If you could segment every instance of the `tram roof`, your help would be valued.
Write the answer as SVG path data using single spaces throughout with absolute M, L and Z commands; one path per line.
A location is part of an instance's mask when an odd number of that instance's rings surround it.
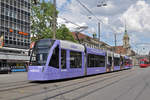
M 60 47 L 64 49 L 68 49 L 71 50 L 84 52 L 85 49 L 83 45 L 75 43 L 68 41 L 64 40 L 60 40 Z
M 114 53 L 114 57 L 120 57 L 120 54 L 116 53 Z

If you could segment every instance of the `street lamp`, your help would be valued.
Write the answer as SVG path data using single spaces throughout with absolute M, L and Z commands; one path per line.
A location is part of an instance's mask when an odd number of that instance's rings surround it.
M 70 23 L 78 27 L 75 28 L 75 33 L 77 40 L 78 38 L 79 44 L 80 42 L 78 35 L 80 31 L 81 32 L 87 29 L 89 27 L 87 26 L 81 26 L 73 22 L 68 20 L 69 19 L 63 18 L 62 18 L 65 22 L 66 23 Z
M 80 26 L 76 28 L 77 32 L 80 32 L 85 30 L 89 27 L 87 26 Z
M 98 1 L 97 7 L 107 6 L 107 5 L 103 0 L 102 2 Z

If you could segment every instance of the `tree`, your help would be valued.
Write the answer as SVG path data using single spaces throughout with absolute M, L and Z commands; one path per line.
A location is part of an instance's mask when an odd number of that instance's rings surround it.
M 51 38 L 52 36 L 52 25 L 53 19 L 54 7 L 52 3 L 50 2 L 46 2 L 43 0 L 41 2 L 36 5 L 33 5 L 32 7 L 32 11 L 31 15 L 32 13 L 31 20 L 32 21 L 31 28 L 31 33 L 33 37 L 33 38 L 31 39 L 36 40 L 44 38 Z
M 45 38 L 52 38 L 52 29 L 53 15 L 55 10 L 53 4 L 50 2 L 46 2 L 43 0 L 40 2 L 36 4 L 38 5 L 33 4 L 32 9 L 31 22 L 32 20 L 31 29 L 32 39 L 30 40 L 34 41 Z M 57 31 L 56 36 L 57 39 L 66 40 L 74 41 L 75 43 L 75 41 L 71 33 L 68 28 L 64 25 L 59 26 L 61 27 L 57 27 Z M 57 14 L 58 16 L 58 12 L 57 10 Z
M 57 29 L 56 38 L 59 39 L 63 40 L 67 40 L 75 42 L 77 41 L 73 38 L 73 36 L 67 27 L 63 24 L 64 25 L 62 25 Z

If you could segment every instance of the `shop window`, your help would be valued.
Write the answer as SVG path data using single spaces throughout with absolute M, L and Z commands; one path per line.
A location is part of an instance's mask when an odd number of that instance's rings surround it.
M 81 68 L 82 66 L 82 53 L 80 52 L 70 51 L 70 68 Z

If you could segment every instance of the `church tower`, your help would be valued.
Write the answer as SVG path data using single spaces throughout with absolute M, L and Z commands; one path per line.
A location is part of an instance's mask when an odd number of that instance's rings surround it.
M 125 32 L 123 38 L 123 48 L 130 49 L 130 48 L 129 39 L 130 41 L 128 34 L 127 33 L 126 24 L 125 27 Z

